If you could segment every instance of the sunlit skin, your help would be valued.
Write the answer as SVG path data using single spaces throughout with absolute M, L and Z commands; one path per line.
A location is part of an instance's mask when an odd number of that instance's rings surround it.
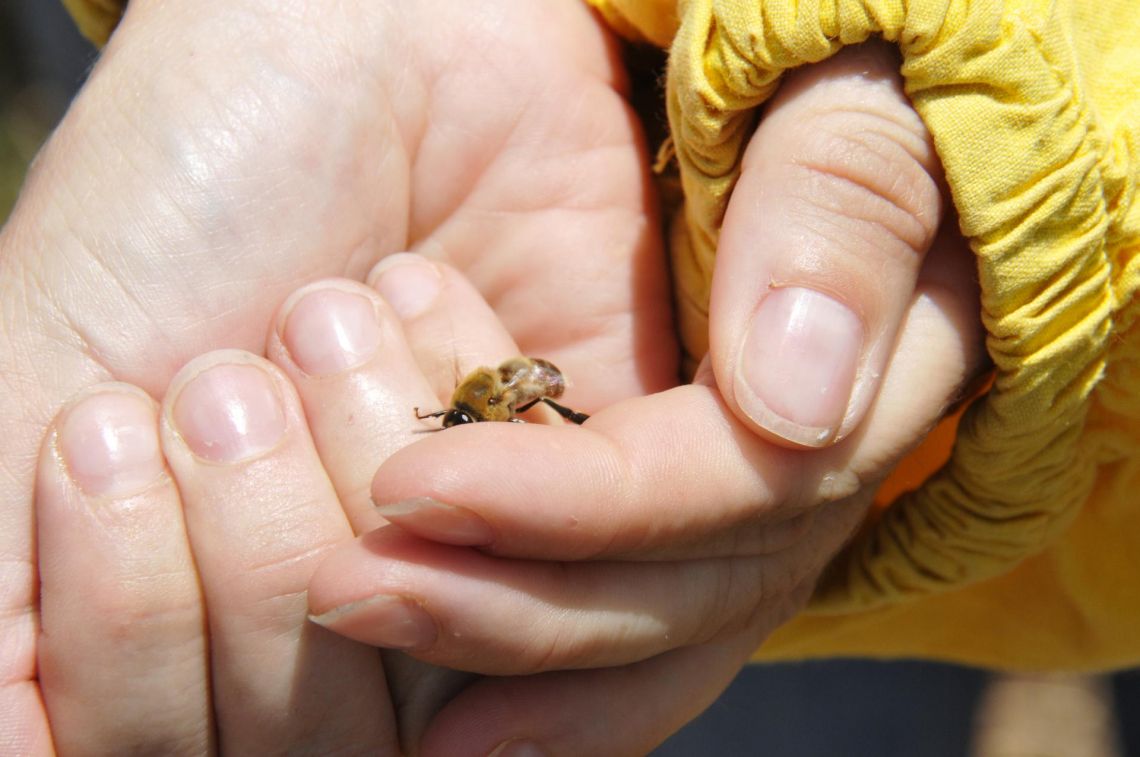
M 135 2 L 64 123 L 39 158 L 0 243 L 5 321 L 0 347 L 1 499 L 5 662 L 11 674 L 0 689 L 7 748 L 22 755 L 70 745 L 89 753 L 209 751 L 263 753 L 355 743 L 362 733 L 425 743 L 429 755 L 486 755 L 504 739 L 531 735 L 559 754 L 642 754 L 717 696 L 767 630 L 801 606 L 813 575 L 857 518 L 873 483 L 927 428 L 973 367 L 975 318 L 959 317 L 977 296 L 933 268 L 919 287 L 883 265 L 876 286 L 909 304 L 887 402 L 842 445 L 815 457 L 759 444 L 707 369 L 694 387 L 676 388 L 677 349 L 658 217 L 641 129 L 627 103 L 618 45 L 580 0 L 513 0 L 477 5 L 433 0 L 303 7 L 267 18 L 263 2 L 204 0 L 196 4 Z M 158 518 L 183 540 L 183 507 L 193 513 L 198 543 L 181 547 L 182 595 L 148 578 L 174 574 L 147 561 L 170 553 L 145 543 L 117 542 L 97 519 L 108 505 L 33 510 L 36 457 L 54 416 L 71 396 L 99 382 L 125 380 L 163 398 L 180 368 L 201 353 L 225 347 L 263 354 L 289 378 L 276 384 L 289 409 L 288 440 L 256 465 L 225 469 L 244 528 L 218 534 L 200 495 L 223 474 L 222 466 L 179 467 L 178 493 L 168 480 L 160 509 L 125 508 L 133 518 Z M 441 296 L 400 323 L 382 301 L 385 356 L 331 380 L 306 377 L 282 350 L 277 310 L 298 287 L 338 276 L 357 288 L 376 262 L 408 248 L 443 263 Z M 496 672 L 548 670 L 567 660 L 618 666 L 479 680 L 465 690 L 439 668 L 326 663 L 349 643 L 305 618 L 378 587 L 351 583 L 384 566 L 408 566 L 406 592 L 421 588 L 450 625 L 449 601 L 479 601 L 468 616 L 495 634 L 450 637 L 423 658 Z M 462 366 L 492 365 L 512 355 L 543 355 L 575 377 L 574 405 L 597 414 L 582 428 L 477 424 L 466 432 L 424 435 L 407 410 L 444 404 L 453 391 L 455 355 Z M 383 525 L 370 499 L 434 494 L 505 526 L 494 549 L 444 546 Z M 682 602 L 716 600 L 720 569 L 744 565 L 779 590 L 758 604 L 736 593 L 731 616 L 688 611 Z M 782 109 L 796 129 L 780 129 L 778 101 L 768 108 L 767 167 L 818 155 L 793 140 L 805 132 L 803 110 Z M 202 623 L 246 615 L 260 628 L 278 610 L 289 616 L 278 654 L 225 655 L 253 638 L 241 627 Z M 725 222 L 788 194 L 786 177 L 745 173 L 743 197 L 763 195 Z M 132 580 L 95 582 L 93 592 L 75 592 L 94 558 L 113 560 Z M 822 210 L 826 229 L 842 229 L 862 209 L 840 197 Z M 773 561 L 726 553 L 729 546 L 785 546 L 800 545 Z M 312 584 L 308 609 L 300 570 L 340 543 Z M 397 545 L 378 567 L 353 532 Z M 753 242 L 772 238 L 736 225 L 737 252 L 763 258 Z M 639 473 L 645 488 L 601 487 L 591 503 L 582 488 L 623 481 L 621 472 Z M 622 470 L 597 465 L 616 449 L 646 465 Z M 623 608 L 641 609 L 642 634 L 623 635 Z M 688 637 L 649 626 L 683 621 L 705 625 Z M 205 613 L 197 571 L 207 571 L 216 594 Z M 814 519 L 815 510 L 842 494 L 835 481 L 860 489 Z M 66 470 L 44 464 L 41 483 L 67 483 Z M 717 258 L 740 288 L 753 279 L 732 274 L 731 244 Z M 504 590 L 513 580 L 547 592 L 528 595 Z M 717 630 L 721 639 L 661 651 Z M 131 639 L 144 642 L 150 656 L 122 653 Z M 451 595 L 485 570 L 476 593 Z M 292 528 L 317 513 L 327 529 Z M 303 661 L 304 686 L 283 675 Z M 167 707 L 158 693 L 183 697 L 185 706 Z M 866 102 L 857 77 L 840 82 Z M 159 532 L 142 527 L 119 530 L 141 538 Z M 819 268 L 832 269 L 835 251 L 823 251 Z M 447 582 L 417 571 L 454 570 Z M 601 554 L 635 559 L 582 563 Z M 283 491 L 293 479 L 313 490 Z
M 260 353 L 277 308 L 299 286 L 331 275 L 363 280 L 377 260 L 409 248 L 451 263 L 471 277 L 519 343 L 511 352 L 480 358 L 493 362 L 517 354 L 541 354 L 568 371 L 582 388 L 576 399 L 587 410 L 675 384 L 677 359 L 660 225 L 641 128 L 625 97 L 626 83 L 616 40 L 580 0 L 516 0 L 474 5 L 436 0 L 343 5 L 270 15 L 262 2 L 208 0 L 203 4 L 133 4 L 62 125 L 39 157 L 0 241 L 6 276 L 0 277 L 0 298 L 12 305 L 0 345 L 0 421 L 11 431 L 0 442 L 5 471 L 0 490 L 5 506 L 0 545 L 11 558 L 3 584 L 5 654 L 13 683 L 0 690 L 15 753 L 49 742 L 47 711 L 59 690 L 37 678 L 38 605 L 33 487 L 36 452 L 56 412 L 72 394 L 100 381 L 125 380 L 161 399 L 179 368 L 204 351 L 226 347 Z M 52 730 L 94 750 L 101 739 L 115 744 L 104 705 L 137 709 L 127 691 L 118 697 L 90 697 L 87 707 L 53 719 Z M 165 687 L 201 692 L 208 667 L 198 660 L 166 673 Z M 308 692 L 334 702 L 365 684 L 319 676 Z M 451 345 L 426 372 L 433 384 L 455 389 Z M 448 687 L 415 678 L 396 697 L 405 704 L 422 690 Z M 83 666 L 98 665 L 94 646 L 71 649 Z M 397 711 L 361 702 L 364 711 L 396 721 Z M 124 680 L 147 673 L 112 664 Z M 415 426 L 406 403 L 400 410 L 406 425 Z

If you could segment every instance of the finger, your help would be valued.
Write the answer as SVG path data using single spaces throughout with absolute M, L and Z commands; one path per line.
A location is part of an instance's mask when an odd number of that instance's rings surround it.
M 678 647 L 699 644 L 745 631 L 763 637 L 801 608 L 794 603 L 807 597 L 796 589 L 812 582 L 828 556 L 836 552 L 862 514 L 868 497 L 861 502 L 837 505 L 814 520 L 812 537 L 777 555 L 658 563 L 600 561 L 568 563 L 498 559 L 473 550 L 428 543 L 387 528 L 373 532 L 334 552 L 318 570 L 310 586 L 310 603 L 317 622 L 349 637 L 382 647 L 399 647 L 432 664 L 497 675 L 528 674 L 545 670 L 613 666 L 644 659 Z M 425 634 L 414 640 L 391 631 L 411 611 Z M 520 629 L 518 633 L 503 634 L 503 628 Z
M 387 257 L 374 267 L 368 278 L 369 284 L 375 288 L 400 319 L 404 333 L 420 368 L 445 407 L 448 403 L 455 388 L 466 374 L 480 365 L 495 365 L 518 354 L 515 343 L 482 297 L 461 275 L 448 265 L 431 261 L 415 253 L 401 253 Z
M 36 511 L 41 589 L 41 630 L 39 644 L 39 676 L 58 754 L 143 754 L 195 755 L 214 752 L 203 603 L 183 521 L 178 491 L 166 470 L 159 443 L 157 405 L 140 390 L 125 384 L 99 384 L 80 394 L 63 409 L 43 442 L 36 482 Z
M 369 488 L 377 467 L 394 452 L 440 428 L 438 420 L 418 420 L 415 416 L 440 407 L 436 395 L 445 387 L 448 398 L 455 387 L 456 349 L 463 344 L 461 366 L 493 365 L 518 353 L 515 346 L 477 292 L 454 270 L 409 253 L 392 257 L 378 277 L 388 291 L 410 292 L 421 286 L 423 277 L 438 279 L 440 286 L 422 313 L 401 325 L 393 309 L 370 288 L 345 280 L 324 280 L 298 290 L 283 305 L 267 343 L 266 356 L 285 371 L 299 392 L 317 449 L 356 533 L 368 531 L 385 523 L 372 505 Z M 424 377 L 423 364 L 436 372 L 435 386 Z
M 467 374 L 480 366 L 497 366 L 505 360 L 521 355 L 520 350 L 482 296 L 463 275 L 445 263 L 431 261 L 409 252 L 395 255 L 378 263 L 369 277 L 385 299 L 393 298 L 409 344 L 424 374 L 433 385 L 443 407 L 447 407 L 455 390 Z M 429 302 L 420 294 L 414 295 L 421 307 L 410 309 L 407 303 L 411 292 L 421 286 L 417 281 L 430 275 L 430 269 L 441 287 Z M 539 404 L 524 416 L 531 422 L 562 423 L 551 408 Z M 574 402 L 578 393 L 568 379 L 566 401 Z
M 940 169 L 928 131 L 903 94 L 896 57 L 885 45 L 868 43 L 789 76 L 748 146 L 719 240 L 710 305 L 710 351 L 719 386 L 734 413 L 751 429 L 781 444 L 815 449 L 847 436 L 859 424 L 874 399 L 912 297 L 922 261 L 940 226 L 943 204 L 939 188 Z
M 691 386 L 617 404 L 592 417 L 590 424 L 581 427 L 478 424 L 424 439 L 394 454 L 378 470 L 372 482 L 372 497 L 388 521 L 421 537 L 459 546 L 477 546 L 494 554 L 528 558 L 573 560 L 606 557 L 661 557 L 660 547 L 686 548 L 703 542 L 719 529 L 774 517 L 777 502 L 794 511 L 806 503 L 791 497 L 795 451 L 758 443 L 730 414 L 714 388 Z
M 460 273 L 450 266 L 410 253 L 402 253 L 386 258 L 374 268 L 369 279 L 401 319 L 404 334 L 421 369 L 439 397 L 442 406 L 447 407 L 457 386 L 469 372 L 480 366 L 495 366 L 522 353 L 482 296 Z M 546 406 L 537 406 L 527 415 L 528 419 L 552 423 L 559 422 L 557 416 Z M 576 395 L 571 381 L 566 401 L 573 402 Z
M 364 533 L 386 523 L 370 502 L 370 483 L 378 465 L 396 450 L 440 428 L 438 420 L 416 420 L 415 407 L 425 412 L 440 406 L 434 389 L 425 378 L 419 364 L 436 367 L 437 385 L 454 390 L 455 353 L 461 344 L 466 365 L 491 364 L 519 353 L 488 307 L 463 279 L 447 266 L 438 267 L 414 254 L 395 255 L 381 276 L 396 308 L 409 313 L 408 297 L 419 296 L 429 302 L 405 324 L 415 338 L 411 349 L 393 309 L 372 288 L 344 280 L 321 281 L 297 291 L 281 308 L 265 352 L 290 377 L 300 396 L 318 452 L 356 533 Z M 392 652 L 384 657 L 403 742 L 411 747 L 444 698 L 466 683 L 470 677 L 427 667 L 417 661 Z M 436 284 L 440 287 L 424 297 L 416 291 Z M 453 313 L 459 328 L 451 330 Z M 460 310 L 451 298 L 459 298 Z
M 732 640 L 678 650 L 631 665 L 596 670 L 555 672 L 525 677 L 484 679 L 459 696 L 442 711 L 425 734 L 422 757 L 548 757 L 645 755 L 711 704 L 729 684 L 758 644 L 753 636 L 741 635 Z
M 794 450 L 759 439 L 732 414 L 715 384 L 694 385 L 622 403 L 596 414 L 586 426 L 501 429 L 487 423 L 425 440 L 394 455 L 379 469 L 373 482 L 373 496 L 394 524 L 426 539 L 479 547 L 494 554 L 540 559 L 571 560 L 603 557 L 629 559 L 697 558 L 762 554 L 786 548 L 810 526 L 811 510 L 820 503 L 845 497 L 885 476 L 898 458 L 918 442 L 975 373 L 985 356 L 971 261 L 960 238 L 946 233 L 932 250 L 902 327 L 897 348 L 884 375 L 882 392 L 865 423 L 845 441 L 824 450 Z M 449 530 L 441 524 L 444 515 L 476 522 Z M 464 541 L 464 532 L 492 534 L 478 542 Z
M 300 396 L 312 438 L 327 473 L 355 532 L 360 534 L 384 524 L 370 502 L 369 483 L 379 464 L 393 453 L 432 430 L 432 423 L 416 420 L 416 407 L 423 414 L 439 406 L 433 389 L 420 370 L 391 308 L 371 288 L 349 280 L 329 279 L 300 288 L 281 307 L 267 341 L 266 356 L 287 374 Z
M 183 496 L 186 524 L 208 608 L 213 687 L 221 752 L 240 754 L 286 753 L 301 744 L 313 752 L 395 748 L 395 730 L 380 661 L 375 651 L 335 636 L 307 622 L 306 586 L 319 561 L 332 546 L 352 539 L 352 532 L 313 447 L 297 397 L 287 379 L 268 362 L 247 353 L 223 350 L 192 361 L 176 376 L 163 406 L 162 444 Z

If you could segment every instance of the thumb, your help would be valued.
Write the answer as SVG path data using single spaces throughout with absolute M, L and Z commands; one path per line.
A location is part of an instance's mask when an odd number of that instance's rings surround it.
M 849 434 L 859 423 L 874 398 L 914 292 L 917 276 L 942 219 L 941 170 L 927 129 L 904 95 L 893 51 L 883 44 L 870 43 L 842 51 L 827 61 L 790 74 L 744 153 L 741 176 L 729 203 L 718 248 L 710 304 L 710 356 L 719 387 L 736 414 L 757 433 L 788 447 L 823 447 Z

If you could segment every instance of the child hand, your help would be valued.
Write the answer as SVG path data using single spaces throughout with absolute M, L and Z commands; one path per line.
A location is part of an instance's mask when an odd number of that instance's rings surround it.
M 390 457 L 373 479 L 372 496 L 391 523 L 436 545 L 400 542 L 389 528 L 366 535 L 328 558 L 310 585 L 310 604 L 329 627 L 362 641 L 390 647 L 377 596 L 402 597 L 435 632 L 411 649 L 418 659 L 500 675 L 627 665 L 726 640 L 750 649 L 802 607 L 826 564 L 860 523 L 880 481 L 938 419 L 985 361 L 972 259 L 952 228 L 939 228 L 943 203 L 930 139 L 900 92 L 895 72 L 880 53 L 855 50 L 791 81 L 753 141 L 722 237 L 711 315 L 712 351 L 693 385 L 619 403 L 599 412 L 581 428 L 480 424 L 435 435 Z M 747 333 L 758 302 L 779 304 L 768 324 L 790 329 L 802 300 L 817 303 L 825 296 L 823 326 L 806 331 L 828 349 L 782 349 L 778 335 L 766 340 Z M 799 402 L 776 402 L 745 395 L 754 377 Z M 489 722 L 511 708 L 503 701 L 486 704 L 481 715 Z M 532 728 L 546 733 L 558 714 L 533 714 Z M 457 718 L 447 727 L 470 734 L 480 721 Z M 855 312 L 858 328 L 844 328 Z

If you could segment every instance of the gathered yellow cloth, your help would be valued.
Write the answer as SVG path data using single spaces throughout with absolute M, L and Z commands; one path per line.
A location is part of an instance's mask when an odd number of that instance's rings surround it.
M 628 0 L 586 0 L 625 38 L 670 48 L 667 105 L 685 199 L 671 226 L 670 241 L 682 342 L 694 361 L 706 351 L 709 286 L 719 227 L 758 108 L 774 91 L 784 70 L 819 60 L 873 35 L 899 45 L 906 92 L 933 135 L 962 227 L 978 259 L 988 349 L 997 369 L 992 387 L 959 418 L 950 459 L 915 490 L 902 494 L 832 565 L 807 614 L 782 628 L 757 652 L 760 660 L 844 655 L 924 657 L 1006 668 L 1110 669 L 1140 664 L 1140 448 L 1140 203 L 1134 202 L 1140 171 L 1140 15 L 1135 0 Z M 112 27 L 117 0 L 65 0 L 91 38 L 103 42 Z
M 932 133 L 965 235 L 978 258 L 988 350 L 997 368 L 992 388 L 962 415 L 949 461 L 916 489 L 899 497 L 831 566 L 806 615 L 779 630 L 757 653 L 763 659 L 834 655 L 916 656 L 1011 668 L 1111 669 L 1140 663 L 1140 380 L 1137 289 L 1140 284 L 1140 204 L 1134 202 L 1140 168 L 1140 10 L 1134 0 L 824 0 L 811 4 L 786 0 L 590 0 L 620 34 L 671 48 L 666 100 L 686 200 L 670 236 L 683 341 L 694 360 L 707 350 L 708 296 L 718 231 L 758 107 L 775 91 L 782 71 L 827 57 L 874 34 L 899 46 L 907 94 Z

